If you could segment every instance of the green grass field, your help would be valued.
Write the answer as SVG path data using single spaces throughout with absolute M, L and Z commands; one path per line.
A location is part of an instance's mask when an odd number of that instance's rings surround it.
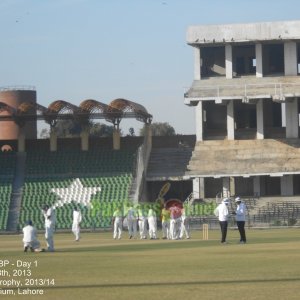
M 22 253 L 21 236 L 11 235 L 0 235 L 0 265 L 9 260 L 10 266 L 2 266 L 0 270 L 6 270 L 10 277 L 2 271 L 0 278 L 0 299 L 80 299 L 84 300 L 97 299 L 109 300 L 114 299 L 181 299 L 185 300 L 196 299 L 220 299 L 225 300 L 244 299 L 285 300 L 300 299 L 300 229 L 289 229 L 255 230 L 247 230 L 248 245 L 238 245 L 238 232 L 234 230 L 228 231 L 228 244 L 222 246 L 219 242 L 220 231 L 209 231 L 209 241 L 202 241 L 202 231 L 193 231 L 191 240 L 170 241 L 162 240 L 129 240 L 125 231 L 121 240 L 113 240 L 111 232 L 93 233 L 82 233 L 82 240 L 78 243 L 74 242 L 72 234 L 55 234 L 56 253 Z M 54 279 L 55 286 L 41 286 L 37 287 L 34 280 L 33 289 L 39 288 L 43 290 L 44 294 L 39 296 L 26 296 L 17 294 L 17 289 L 11 289 L 16 295 L 4 295 L 3 280 L 20 280 L 23 284 L 22 289 L 26 288 L 25 284 L 26 278 L 37 279 Z M 31 276 L 26 276 L 26 267 L 17 267 L 17 261 L 30 262 L 34 265 L 27 269 L 32 272 Z M 40 240 L 44 245 L 44 237 L 40 235 Z

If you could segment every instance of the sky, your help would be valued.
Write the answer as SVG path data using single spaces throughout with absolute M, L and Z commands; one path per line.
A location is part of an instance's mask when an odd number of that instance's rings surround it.
M 184 105 L 184 91 L 193 83 L 194 65 L 193 48 L 186 44 L 186 32 L 189 25 L 219 24 L 293 20 L 299 19 L 299 0 L 181 0 L 0 0 L 0 87 L 13 86 L 35 86 L 37 93 L 37 102 L 47 107 L 55 100 L 64 100 L 76 105 L 87 99 L 94 99 L 107 104 L 117 98 L 124 98 L 142 104 L 153 117 L 153 122 L 166 122 L 173 126 L 177 134 L 195 134 L 195 108 Z M 137 135 L 143 124 L 136 120 L 121 120 L 120 129 L 127 135 L 129 127 L 133 127 Z M 40 123 L 38 128 L 49 127 L 44 123 Z

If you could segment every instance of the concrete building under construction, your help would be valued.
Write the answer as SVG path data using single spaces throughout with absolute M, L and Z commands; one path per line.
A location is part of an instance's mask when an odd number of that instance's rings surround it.
M 187 44 L 194 48 L 194 81 L 185 94 L 185 104 L 194 107 L 196 119 L 196 144 L 186 173 L 193 179 L 193 191 L 201 198 L 214 197 L 219 193 L 226 195 L 291 196 L 300 195 L 300 151 L 299 128 L 300 66 L 300 21 L 289 21 L 285 22 L 272 22 L 245 24 L 190 26 L 187 31 Z

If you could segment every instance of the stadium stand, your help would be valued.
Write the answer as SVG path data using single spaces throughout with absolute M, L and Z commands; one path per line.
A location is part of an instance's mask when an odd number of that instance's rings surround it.
M 14 170 L 15 169 L 16 157 L 15 152 L 10 151 L 10 152 L 0 152 L 0 200 L 1 198 L 0 205 L 0 230 L 6 229 L 6 225 L 8 216 L 9 206 L 10 201 L 12 192 L 12 185 Z
M 19 227 L 21 228 L 29 218 L 33 221 L 36 227 L 41 230 L 44 226 L 44 220 L 41 211 L 42 204 L 56 205 L 56 209 L 57 229 L 70 229 L 72 224 L 72 211 L 76 203 L 70 200 L 64 202 L 60 201 L 58 196 L 50 190 L 54 188 L 68 188 L 77 177 L 84 187 L 101 187 L 101 191 L 96 193 L 91 196 L 91 205 L 84 205 L 88 203 L 81 203 L 78 205 L 83 215 L 83 220 L 80 228 L 110 227 L 111 223 L 111 211 L 120 203 L 129 198 L 128 194 L 132 179 L 134 160 L 138 143 L 117 151 L 111 150 L 108 143 L 103 146 L 92 143 L 89 151 L 82 151 L 72 145 L 72 140 L 69 144 L 65 141 L 59 143 L 59 150 L 55 152 L 50 152 L 44 144 L 44 141 L 37 141 L 28 147 L 26 165 L 25 181 L 23 191 L 23 197 L 20 215 Z M 101 205 L 101 212 L 97 209 Z M 83 192 L 77 190 L 78 194 Z M 79 194 L 76 198 L 81 198 Z
M 26 160 L 26 166 L 22 172 L 17 167 L 17 152 L 0 152 L 0 194 L 1 198 L 0 205 L 0 230 L 6 230 L 9 223 L 18 222 L 17 228 L 21 229 L 27 220 L 31 218 L 38 229 L 42 229 L 44 225 L 44 220 L 40 209 L 44 203 L 56 206 L 57 228 L 61 229 L 70 228 L 72 223 L 72 211 L 75 204 L 73 200 L 65 204 L 58 200 L 58 196 L 51 192 L 51 188 L 68 188 L 77 177 L 84 187 L 101 187 L 101 191 L 92 195 L 90 206 L 80 205 L 83 215 L 82 228 L 107 227 L 111 226 L 111 215 L 115 207 L 129 198 L 129 189 L 132 183 L 134 162 L 137 149 L 144 139 L 127 137 L 121 140 L 122 150 L 112 151 L 112 138 L 90 138 L 90 151 L 80 151 L 80 139 L 58 139 L 58 152 L 49 152 L 49 140 L 45 139 L 39 140 L 26 140 L 26 154 L 21 156 Z M 9 210 L 12 203 L 19 212 L 13 216 L 13 222 L 8 222 L 9 216 Z M 16 201 L 19 196 L 21 208 Z M 15 194 L 12 190 L 15 185 Z

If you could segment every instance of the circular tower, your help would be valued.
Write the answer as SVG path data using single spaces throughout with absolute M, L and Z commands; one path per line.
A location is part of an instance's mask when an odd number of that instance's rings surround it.
M 36 103 L 36 91 L 34 87 L 5 87 L 0 89 L 0 102 L 4 103 L 16 111 L 21 103 L 26 102 Z M 18 139 L 20 128 L 13 120 L 9 121 L 0 121 L 0 140 L 14 140 Z M 27 121 L 23 127 L 23 131 L 26 139 L 37 139 L 37 126 L 36 121 Z M 9 115 L 11 114 L 5 111 L 0 112 L 0 116 Z

